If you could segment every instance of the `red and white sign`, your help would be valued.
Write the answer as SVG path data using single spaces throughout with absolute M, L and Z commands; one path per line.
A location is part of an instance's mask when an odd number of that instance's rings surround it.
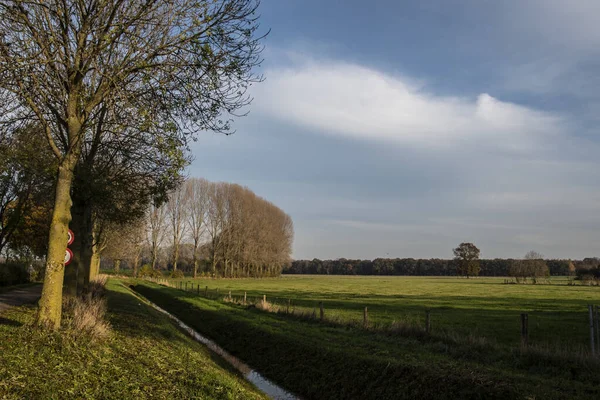
M 73 242 L 75 237 L 73 231 L 69 229 L 68 232 L 68 240 L 67 245 L 71 245 Z
M 72 262 L 73 258 L 73 253 L 68 247 L 66 250 L 64 264 L 65 262 L 65 266 L 67 266 Z

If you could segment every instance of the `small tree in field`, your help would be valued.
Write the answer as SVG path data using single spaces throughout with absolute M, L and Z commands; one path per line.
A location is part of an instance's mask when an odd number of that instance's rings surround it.
M 480 267 L 479 260 L 480 250 L 472 243 L 461 243 L 457 248 L 453 249 L 454 256 L 458 263 L 457 268 L 457 275 L 462 275 L 468 278 L 471 276 L 478 276 L 480 271 Z

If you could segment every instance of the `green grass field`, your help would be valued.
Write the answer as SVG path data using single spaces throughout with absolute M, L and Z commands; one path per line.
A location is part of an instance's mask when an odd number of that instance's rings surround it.
M 201 295 L 137 280 L 135 290 L 169 311 L 281 386 L 305 399 L 506 399 L 595 399 L 600 397 L 600 363 L 596 360 L 570 352 L 558 352 L 535 348 L 521 349 L 511 346 L 435 334 L 427 335 L 421 330 L 388 331 L 335 324 L 262 311 L 252 307 L 205 298 Z M 329 295 L 320 298 L 331 300 L 337 290 L 370 280 L 371 289 L 375 290 L 377 279 L 365 278 L 288 277 L 277 280 L 253 281 L 218 281 L 222 288 L 255 285 L 257 294 L 266 292 L 265 286 L 271 286 L 273 296 L 277 293 L 276 288 L 310 286 L 311 279 L 329 289 Z M 361 305 L 364 300 L 376 301 L 387 296 L 378 297 L 364 293 L 356 299 Z M 419 279 L 392 278 L 389 282 L 406 285 Z M 314 302 L 309 290 L 304 294 Z
M 44 333 L 32 326 L 36 310 L 35 306 L 14 307 L 0 316 L 0 399 L 229 399 L 267 399 L 261 393 L 230 369 L 226 363 L 181 332 L 168 318 L 137 298 L 116 279 L 110 279 L 107 286 L 108 321 L 111 325 L 112 333 L 110 338 L 92 344 L 85 338 L 62 333 Z
M 566 278 L 551 278 L 551 284 L 526 285 L 504 284 L 504 278 L 482 278 L 468 279 L 452 277 L 380 277 L 285 275 L 280 278 L 260 279 L 182 280 L 195 288 L 200 284 L 201 294 L 208 285 L 210 296 L 215 296 L 217 287 L 221 296 L 227 295 L 231 289 L 233 297 L 242 297 L 245 290 L 249 298 L 261 298 L 265 294 L 268 300 L 285 305 L 288 298 L 296 309 L 303 308 L 312 311 L 322 300 L 326 316 L 347 320 L 362 320 L 364 307 L 368 307 L 370 321 L 376 324 L 391 324 L 394 320 L 422 324 L 427 309 L 431 310 L 432 329 L 481 336 L 498 343 L 514 345 L 520 343 L 520 313 L 529 313 L 529 329 L 531 343 L 573 348 L 587 348 L 589 344 L 589 334 L 587 304 L 600 304 L 600 288 L 587 286 L 568 286 Z

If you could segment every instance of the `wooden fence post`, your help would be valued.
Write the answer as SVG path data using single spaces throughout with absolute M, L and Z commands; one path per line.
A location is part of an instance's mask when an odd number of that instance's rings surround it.
M 231 289 L 228 294 L 228 298 L 230 302 L 232 300 L 231 291 Z
M 266 295 L 263 295 L 263 305 L 266 305 L 267 300 L 266 299 Z
M 595 307 L 594 316 L 594 320 L 596 323 L 595 330 L 596 328 L 596 347 L 600 352 L 600 329 L 598 329 L 600 324 L 600 321 L 598 321 L 598 306 Z
M 247 301 L 247 292 L 244 292 L 244 297 L 243 304 L 245 305 Z
M 595 344 L 594 327 L 594 323 L 593 306 L 589 304 L 588 308 L 589 312 L 589 317 L 590 335 L 590 339 L 591 351 L 592 355 L 595 355 Z
M 528 345 L 528 314 L 526 313 L 522 313 L 521 316 L 521 343 L 523 347 L 527 347 Z
M 197 288 L 197 294 L 199 297 L 200 293 L 200 286 L 198 283 Z
M 208 286 L 206 286 L 205 289 L 205 297 L 208 298 Z
M 320 320 L 322 321 L 324 318 L 324 313 L 323 302 L 321 302 L 323 301 L 319 302 L 320 314 Z
M 363 321 L 363 327 L 366 328 L 367 328 L 369 323 L 368 314 L 368 308 L 366 307 L 364 308 Z
M 426 310 L 426 325 L 425 323 L 426 332 L 428 335 L 431 331 L 431 325 L 430 314 L 430 310 Z

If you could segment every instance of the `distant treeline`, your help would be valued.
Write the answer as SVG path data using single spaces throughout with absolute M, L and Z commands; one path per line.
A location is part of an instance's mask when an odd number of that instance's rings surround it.
M 404 258 L 388 259 L 380 258 L 373 260 L 355 260 L 342 258 L 334 260 L 297 260 L 292 262 L 290 266 L 283 269 L 283 274 L 320 274 L 343 275 L 392 275 L 415 276 L 452 276 L 457 275 L 457 269 L 458 261 L 445 259 L 422 259 Z M 518 260 L 512 259 L 479 259 L 481 270 L 479 276 L 509 276 L 510 267 Z M 557 260 L 545 260 L 551 275 L 573 275 L 579 264 L 583 265 L 585 261 Z

